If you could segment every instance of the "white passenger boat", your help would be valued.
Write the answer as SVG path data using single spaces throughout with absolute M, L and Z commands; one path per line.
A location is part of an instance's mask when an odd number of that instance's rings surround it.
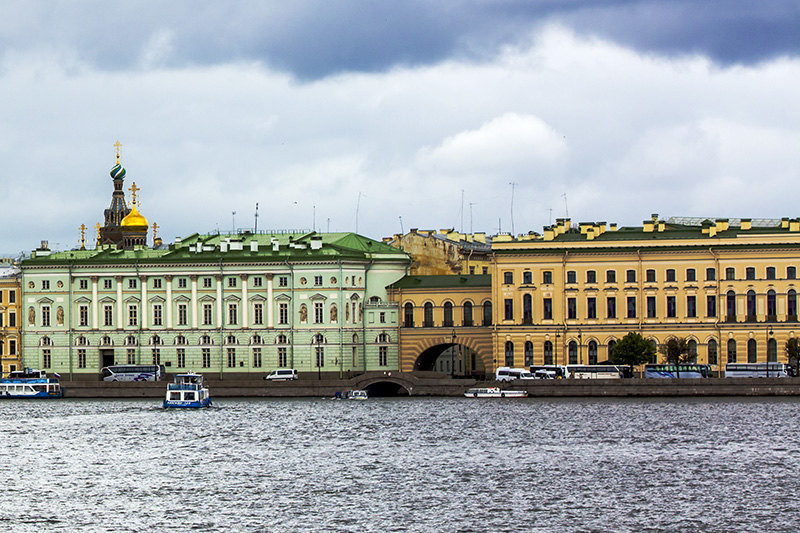
M 0 379 L 0 398 L 20 398 L 24 399 L 31 398 L 59 398 L 63 397 L 63 389 L 61 388 L 58 374 L 51 378 L 48 378 L 45 371 L 26 369 L 23 371 L 15 371 L 10 373 L 7 377 Z
M 203 375 L 192 373 L 176 374 L 173 383 L 168 384 L 166 393 L 166 397 L 163 403 L 163 408 L 196 408 L 209 407 L 212 403 L 209 391 L 203 384 Z
M 472 398 L 524 398 L 528 396 L 527 391 L 513 390 L 503 390 L 497 387 L 490 387 L 488 388 L 469 388 L 464 394 L 465 397 Z
M 345 393 L 345 399 L 354 400 L 368 400 L 368 395 L 365 390 L 350 390 Z

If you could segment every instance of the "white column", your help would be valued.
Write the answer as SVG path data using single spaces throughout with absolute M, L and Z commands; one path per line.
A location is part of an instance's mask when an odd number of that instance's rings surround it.
M 273 275 L 268 273 L 267 278 L 267 302 L 266 306 L 267 316 L 267 327 L 271 329 L 274 325 L 273 306 L 274 305 L 273 298 Z
M 223 297 L 223 277 L 220 275 L 216 276 L 217 284 L 216 294 L 217 296 L 217 322 L 216 327 L 223 327 L 224 324 L 223 319 L 223 308 L 224 304 Z
M 248 328 L 249 305 L 248 298 L 248 289 L 247 285 L 248 277 L 245 273 L 240 276 L 242 285 L 242 328 Z
M 147 316 L 148 318 L 147 285 L 147 276 L 140 276 L 141 290 L 141 329 L 148 329 L 148 323 Z
M 166 327 L 171 330 L 173 326 L 172 321 L 173 304 L 172 295 L 172 276 L 168 275 L 166 278 Z
M 121 329 L 124 325 L 124 316 L 123 307 L 124 307 L 122 299 L 123 297 L 122 289 L 123 277 L 121 276 L 116 276 L 115 279 L 117 287 L 117 328 Z
M 191 300 L 190 304 L 191 320 L 192 328 L 197 329 L 198 325 L 198 319 L 197 306 L 198 302 L 197 295 L 197 276 L 195 275 L 190 276 L 191 286 Z
M 98 308 L 99 304 L 98 299 L 98 276 L 91 276 L 92 288 L 92 321 L 91 325 L 92 329 L 99 329 L 98 316 Z

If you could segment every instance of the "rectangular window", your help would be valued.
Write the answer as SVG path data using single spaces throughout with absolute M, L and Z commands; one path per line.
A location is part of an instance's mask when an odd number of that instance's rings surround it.
M 607 297 L 607 318 L 612 319 L 616 319 L 616 297 Z
M 162 317 L 162 309 L 163 309 L 161 304 L 153 304 L 153 314 L 152 321 L 154 326 L 163 326 Z
M 316 365 L 319 369 L 320 368 L 324 366 L 324 347 L 320 346 L 315 346 Z
M 16 301 L 16 290 L 10 290 L 8 295 L 9 297 L 9 303 L 15 303 Z
M 543 298 L 543 319 L 548 320 L 552 320 L 552 298 Z
M 153 279 L 153 288 L 156 289 L 161 289 L 162 287 L 162 279 L 160 278 L 157 278 Z
M 132 348 L 128 348 L 126 356 L 127 356 L 127 364 L 136 364 L 136 349 Z
M 532 272 L 528 271 L 524 271 L 523 274 L 523 284 L 527 285 L 531 285 L 532 283 Z
M 690 294 L 687 298 L 687 317 L 691 318 L 695 318 L 697 316 L 696 305 L 696 296 Z
M 252 364 L 254 368 L 260 368 L 262 365 L 262 357 L 261 348 L 258 347 L 252 348 L 253 362 Z
M 288 277 L 286 276 L 280 276 L 278 279 L 278 286 L 281 287 L 287 287 L 288 285 Z
M 314 285 L 317 286 L 322 286 L 323 282 L 323 277 L 320 275 L 315 275 L 314 278 Z
M 236 366 L 236 352 L 235 348 L 231 347 L 228 347 L 226 352 L 227 354 L 227 367 L 230 368 L 235 368 Z
M 596 304 L 596 297 L 587 297 L 587 319 L 597 319 Z
M 237 285 L 237 281 L 235 277 L 228 277 L 227 282 L 228 280 L 228 287 L 231 288 L 235 288 Z
M 9 339 L 9 355 L 16 355 L 17 353 L 17 341 L 13 339 Z
M 484 266 L 482 268 L 482 274 L 486 275 L 487 273 L 488 275 L 488 267 Z
M 513 320 L 513 299 L 504 299 L 504 320 Z
M 182 277 L 177 279 L 177 285 L 179 289 L 186 289 L 187 287 L 187 279 Z M 210 278 L 205 278 L 209 281 L 210 281 Z
M 238 322 L 238 307 L 236 303 L 228 303 L 228 325 L 236 325 Z M 230 279 L 235 279 L 234 277 Z
M 253 325 L 263 325 L 263 303 L 259 302 L 255 302 L 253 305 Z
M 153 348 L 152 351 L 152 364 L 155 365 L 159 365 L 161 364 L 160 353 L 160 348 Z
M 766 267 L 766 279 L 771 280 L 777 279 L 776 278 L 776 271 L 775 267 Z
M 284 368 L 288 366 L 287 361 L 287 348 L 285 347 L 279 347 L 278 350 L 278 366 L 282 368 Z
M 103 305 L 103 315 L 104 319 L 103 326 L 113 326 L 113 305 Z
M 654 296 L 647 296 L 646 300 L 647 312 L 647 318 L 656 318 L 657 314 L 656 297 Z
M 656 271 L 653 269 L 650 269 L 646 270 L 646 282 L 651 283 L 657 282 L 656 281 Z
M 714 268 L 706 268 L 706 281 L 715 281 L 716 279 L 716 269 Z
M 88 288 L 88 280 L 84 279 L 80 279 L 82 280 L 79 280 L 79 288 L 82 290 L 87 290 Z
M 616 271 L 614 270 L 607 270 L 606 273 L 606 283 L 616 283 Z
M 596 271 L 592 270 L 590 270 L 586 272 L 586 283 L 592 283 L 590 284 L 596 283 Z
M 696 270 L 693 268 L 690 268 L 686 269 L 686 281 L 689 282 L 695 282 L 696 280 Z
M 12 312 L 10 313 L 9 314 L 9 327 L 15 327 L 17 326 L 16 321 L 16 313 Z
M 178 315 L 178 326 L 186 326 L 188 318 L 188 307 L 186 303 L 181 303 L 177 305 Z
M 379 315 L 379 323 L 386 323 L 386 313 L 384 312 L 380 312 Z
M 104 279 L 104 285 L 103 285 L 105 290 L 108 290 L 112 289 L 112 280 L 110 279 Z
M 504 279 L 503 283 L 508 285 L 509 284 L 513 284 L 513 273 L 511 272 L 505 272 L 503 273 Z
M 42 364 L 43 368 L 47 369 L 51 368 L 51 350 L 49 349 L 43 349 L 42 352 Z
M 88 326 L 88 321 L 89 309 L 88 305 L 79 305 L 79 325 L 84 327 Z
M 626 283 L 635 283 L 636 281 L 636 271 L 632 269 L 630 269 L 626 271 Z
M 636 310 L 636 296 L 627 296 L 627 318 L 636 318 L 637 313 Z
M 756 278 L 755 272 L 755 268 L 753 267 L 747 267 L 746 270 L 746 279 L 749 280 L 755 280 Z
M 552 284 L 552 271 L 543 271 L 542 274 L 542 283 L 545 284 Z
M 279 304 L 278 323 L 282 325 L 288 324 L 288 314 L 289 316 L 288 307 L 288 303 L 283 302 Z
M 137 287 L 137 281 L 134 277 L 134 279 L 129 279 L 128 282 L 129 280 L 128 286 L 129 284 L 129 289 L 136 289 Z
M 666 296 L 667 312 L 667 318 L 676 318 L 676 296 Z
M 667 269 L 666 272 L 666 281 L 669 282 L 675 282 L 676 280 L 676 273 L 674 269 Z
M 726 276 L 726 280 L 735 280 L 735 268 L 733 267 L 727 267 L 725 270 Z
M 575 283 L 577 282 L 577 278 L 576 271 L 567 271 L 567 283 Z
M 380 346 L 379 349 L 379 366 L 387 366 L 388 364 L 388 347 L 386 346 Z
M 212 304 L 208 303 L 203 303 L 203 325 L 213 325 L 213 308 Z
M 319 324 L 323 323 L 324 305 L 322 302 L 314 302 L 314 323 Z
M 796 267 L 792 266 L 788 266 L 786 271 L 787 273 L 786 275 L 787 279 L 796 279 Z M 12 293 L 10 293 L 10 297 Z
M 352 366 L 355 367 L 356 365 L 357 358 L 357 354 L 358 350 L 356 346 L 352 346 Z
M 78 354 L 78 368 L 85 369 L 87 366 L 86 353 L 86 349 L 79 349 L 77 350 Z
M 204 277 L 203 280 L 203 288 L 211 288 L 212 286 L 212 278 L 210 277 Z M 179 287 L 180 285 L 180 279 L 179 281 Z M 184 282 L 184 287 L 185 285 L 185 280 Z
M 475 268 L 474 266 L 470 266 L 469 269 L 469 273 L 470 275 L 474 275 L 475 273 Z
M 204 368 L 211 368 L 211 352 L 210 348 L 202 348 L 201 353 L 202 359 L 201 366 Z
M 181 368 L 185 368 L 186 366 L 185 348 L 177 348 L 176 351 L 176 361 L 177 367 Z
M 0 315 L 0 328 L 4 327 L 4 316 L 1 312 Z
M 707 317 L 717 317 L 717 311 L 716 306 L 717 300 L 715 295 L 707 295 Z
M 567 312 L 568 310 L 567 317 L 569 319 L 577 319 L 577 305 L 576 298 L 567 298 Z
M 47 290 L 49 290 L 50 286 L 50 281 L 48 280 L 43 280 L 42 283 L 42 289 Z
M 51 326 L 50 325 L 50 307 L 48 306 L 42 306 L 41 311 L 41 325 L 45 327 Z
M 138 305 L 128 305 L 128 319 L 129 317 L 128 324 L 130 326 L 138 326 Z

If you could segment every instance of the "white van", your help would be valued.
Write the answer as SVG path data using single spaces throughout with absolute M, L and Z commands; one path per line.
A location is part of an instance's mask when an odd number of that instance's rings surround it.
M 527 380 L 531 380 L 535 379 L 529 370 L 522 368 L 499 367 L 496 372 L 496 380 L 500 381 Z
M 298 379 L 297 375 L 297 371 L 294 369 L 278 369 L 275 370 L 264 378 L 265 380 L 276 381 L 294 380 Z

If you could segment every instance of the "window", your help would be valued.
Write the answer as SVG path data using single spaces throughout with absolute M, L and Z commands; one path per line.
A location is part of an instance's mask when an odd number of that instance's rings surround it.
M 212 278 L 210 277 L 204 277 L 203 280 L 203 288 L 211 288 L 212 286 Z M 180 285 L 180 279 L 179 281 L 179 287 Z
M 104 279 L 103 282 L 104 282 L 103 285 L 105 290 L 109 290 L 112 289 L 112 280 L 110 279 Z
M 553 355 L 553 343 L 550 341 L 545 341 L 543 346 L 544 362 L 545 365 L 552 365 L 554 360 Z
M 136 362 L 136 350 L 131 348 L 130 348 L 126 350 L 126 360 L 127 364 L 135 364 Z
M 320 368 L 324 366 L 324 347 L 318 344 L 315 348 L 315 359 L 316 367 Z
M 79 280 L 79 288 L 82 290 L 87 290 L 88 288 L 88 280 L 84 279 L 80 279 L 82 280 Z
M 607 270 L 606 273 L 606 283 L 616 283 L 616 271 L 614 270 Z
M 717 301 L 715 295 L 707 295 L 707 317 L 717 317 L 716 305 Z
M 379 315 L 379 323 L 383 324 L 386 323 L 386 313 L 384 312 L 380 312 Z
M 636 296 L 627 296 L 627 318 L 636 318 L 637 313 L 636 312 Z
M 128 326 L 138 326 L 138 305 L 134 304 L 130 304 L 128 307 Z
M 776 320 L 777 316 L 776 303 L 776 292 L 773 290 L 769 290 L 767 293 L 767 320 L 772 321 Z
M 714 365 L 718 364 L 718 352 L 717 341 L 713 339 L 708 340 L 708 364 Z
M 716 269 L 714 268 L 707 268 L 706 271 L 706 281 L 715 281 L 716 279 Z
M 492 319 L 492 305 L 491 301 L 487 301 L 483 303 L 483 325 L 488 326 L 492 325 L 493 320 Z
M 577 344 L 574 340 L 569 342 L 568 347 L 568 358 L 569 364 L 578 364 L 578 351 Z
M 755 268 L 753 267 L 747 267 L 746 270 L 746 279 L 749 280 L 755 280 L 756 278 L 755 272 Z
M 128 285 L 129 289 L 136 289 L 137 287 L 137 281 L 134 277 L 134 279 L 129 279 L 128 281 Z
M 182 368 L 186 366 L 185 348 L 177 348 L 176 351 L 176 363 L 177 367 Z
M 524 271 L 523 274 L 523 284 L 527 285 L 531 285 L 532 283 L 532 272 L 528 271 Z
M 201 366 L 204 368 L 211 368 L 211 348 L 201 348 L 201 358 L 202 356 Z
M 747 314 L 746 319 L 748 321 L 756 321 L 756 295 L 755 291 L 751 290 L 747 292 L 746 297 Z
M 529 294 L 525 294 L 523 297 L 523 324 L 532 324 L 532 296 Z
M 230 302 L 228 305 L 228 325 L 234 325 L 238 324 L 238 307 L 237 303 Z M 230 279 L 235 279 L 234 277 Z
M 626 282 L 629 283 L 635 283 L 636 281 L 636 271 L 632 269 L 630 269 L 626 271 Z
M 161 278 L 157 278 L 153 279 L 153 288 L 156 289 L 161 289 L 162 287 L 162 282 Z
M 153 304 L 153 326 L 163 326 L 162 319 L 162 304 Z
M 444 302 L 444 316 L 443 327 L 453 327 L 453 306 L 451 302 Z
M 747 343 L 747 363 L 757 363 L 757 341 L 754 339 L 749 339 Z
M 278 351 L 278 366 L 281 367 L 286 367 L 288 366 L 287 361 L 287 348 L 285 347 L 279 347 L 277 351 Z
M 468 327 L 473 326 L 473 304 L 467 300 L 463 305 L 463 325 Z
M 488 275 L 488 267 L 484 266 L 482 268 L 482 274 L 486 275 L 487 273 Z
M 262 287 L 263 279 L 262 277 L 258 276 L 254 278 L 253 279 L 253 286 L 256 287 Z
M 788 319 L 792 321 L 797 321 L 797 301 L 796 290 L 790 289 L 787 294 L 787 311 Z
M 616 319 L 616 297 L 607 297 L 607 318 L 612 319 Z
M 475 273 L 475 268 L 474 266 L 470 266 L 469 269 L 469 273 L 470 275 L 474 275 Z
M 656 281 L 656 271 L 653 269 L 648 269 L 646 272 L 646 282 L 651 283 L 657 282 Z
M 776 278 L 776 268 L 771 266 L 766 268 L 766 279 L 771 280 L 777 279 Z
M 408 302 L 404 306 L 404 327 L 414 327 L 414 307 L 412 303 Z
M 47 369 L 51 368 L 51 351 L 48 347 L 48 349 L 43 349 L 42 352 L 42 364 L 43 368 Z
M 281 287 L 288 287 L 288 277 L 286 276 L 281 276 L 279 277 L 278 278 L 278 286 Z
M 16 355 L 17 353 L 17 341 L 13 339 L 9 339 L 9 355 Z
M 226 349 L 227 361 L 227 368 L 236 368 L 236 349 L 233 347 L 229 347 Z M 234 277 L 230 279 L 235 279 Z
M 770 338 L 767 343 L 767 362 L 777 362 L 777 342 L 774 338 Z
M 796 267 L 792 266 L 788 266 L 786 270 L 786 275 L 787 279 L 796 279 Z
M 696 270 L 693 268 L 690 268 L 686 269 L 686 281 L 689 282 L 695 282 L 696 280 Z
M 729 339 L 727 343 L 727 363 L 736 363 L 737 356 L 736 351 L 736 341 L 733 339 Z
M 213 325 L 213 308 L 212 304 L 208 303 L 203 303 L 203 325 Z
M 514 366 L 514 344 L 510 341 L 506 341 L 505 346 L 504 354 L 505 358 L 505 366 L 512 367 Z
M 16 327 L 16 313 L 12 312 L 10 312 L 8 316 L 9 318 L 9 327 Z
M 113 326 L 113 306 L 107 304 L 103 306 L 104 326 Z
M 282 325 L 288 324 L 288 303 L 284 302 L 279 303 L 278 323 Z
M 255 302 L 253 305 L 253 325 L 263 325 L 263 303 L 259 302 Z
M 186 289 L 187 287 L 187 279 L 183 277 L 179 278 L 178 279 L 178 288 L 181 289 Z M 203 282 L 207 281 L 208 282 L 207 286 L 204 282 L 204 288 L 210 288 L 211 284 L 211 278 L 205 278 Z
M 647 314 L 647 318 L 656 318 L 657 314 L 656 297 L 654 296 L 647 296 L 646 301 Z
M 530 341 L 526 341 L 524 347 L 524 365 L 529 368 L 533 363 L 534 359 L 533 354 L 533 343 Z
M 548 320 L 552 320 L 553 317 L 552 298 L 543 298 L 543 319 Z
M 577 272 L 572 270 L 567 272 L 567 283 L 576 283 L 577 278 L 576 273 Z
M 732 322 L 736 322 L 736 299 L 735 292 L 731 290 L 727 292 L 726 297 L 727 317 L 727 321 Z
M 48 280 L 43 280 L 42 283 L 42 289 L 47 290 L 51 289 L 50 288 L 50 281 Z
M 596 304 L 596 297 L 587 297 L 587 319 L 597 319 Z
M 388 364 L 388 347 L 386 346 L 379 346 L 379 363 L 378 361 L 379 366 L 387 366 Z
M 676 296 L 666 296 L 667 312 L 667 318 L 676 318 Z
M 576 298 L 567 298 L 567 319 L 577 319 L 577 303 Z
M 676 280 L 676 273 L 674 269 L 667 269 L 666 272 L 666 281 L 669 282 L 675 282 Z
M 16 290 L 10 290 L 8 294 L 9 298 L 9 303 L 15 303 L 16 301 Z
M 542 283 L 545 284 L 552 284 L 552 271 L 543 271 L 542 274 Z
M 87 366 L 86 349 L 79 349 L 77 350 L 78 354 L 78 368 L 85 369 Z
M 159 365 L 161 364 L 160 355 L 160 348 L 156 347 L 152 348 L 152 364 L 155 365 Z
M 504 299 L 504 320 L 513 320 L 513 299 Z
M 230 288 L 235 288 L 237 285 L 237 278 L 232 276 L 227 278 L 227 286 Z
M 84 327 L 88 326 L 88 315 L 89 309 L 88 305 L 79 305 L 79 326 L 84 326 Z
M 505 272 L 503 273 L 504 279 L 504 284 L 513 284 L 513 273 L 511 272 Z
M 725 270 L 726 276 L 726 280 L 735 280 L 735 268 L 733 267 L 727 267 Z
M 592 340 L 588 342 L 588 365 L 596 365 L 598 362 L 598 345 L 596 341 Z
M 314 278 L 314 285 L 317 286 L 322 286 L 323 282 L 323 276 L 321 275 L 315 275 Z
M 252 365 L 254 368 L 260 368 L 262 365 L 262 351 L 260 347 L 254 347 L 252 351 L 253 360 Z
M 596 271 L 592 270 L 588 270 L 586 273 L 586 283 L 590 283 L 592 284 L 597 282 L 596 275 Z
M 696 296 L 692 295 L 687 295 L 687 317 L 691 318 L 695 318 L 697 316 L 696 301 Z
M 47 327 L 51 325 L 50 316 L 50 306 L 42 306 L 41 311 L 41 326 Z
M 177 307 L 178 313 L 178 326 L 186 326 L 187 324 L 188 312 L 188 308 L 187 304 L 183 303 L 179 303 Z
M 432 303 L 428 302 L 424 304 L 424 317 L 423 315 L 424 323 L 424 327 L 433 327 L 434 323 L 433 322 L 433 307 Z
M 324 317 L 324 302 L 314 302 L 314 323 L 319 324 L 323 323 Z

